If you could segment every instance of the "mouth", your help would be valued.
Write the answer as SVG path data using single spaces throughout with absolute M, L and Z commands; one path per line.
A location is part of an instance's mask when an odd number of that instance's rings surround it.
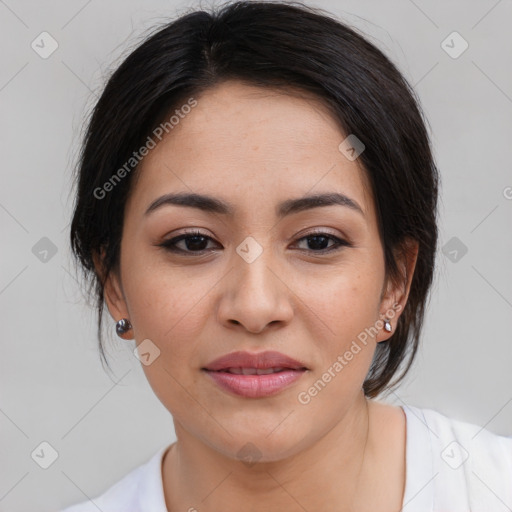
M 299 379 L 309 370 L 303 363 L 281 353 L 273 351 L 269 351 L 258 353 L 252 353 L 245 351 L 238 351 L 223 356 L 213 361 L 201 369 L 220 389 L 230 394 L 250 398 L 263 398 L 277 394 L 289 387 Z

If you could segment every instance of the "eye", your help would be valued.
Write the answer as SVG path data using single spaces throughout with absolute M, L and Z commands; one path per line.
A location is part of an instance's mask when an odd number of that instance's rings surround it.
M 309 250 L 313 252 L 320 253 L 326 253 L 338 250 L 340 250 L 342 246 L 351 246 L 351 244 L 345 240 L 328 233 L 321 231 L 314 231 L 299 239 L 298 242 L 305 240 L 311 248 L 304 250 Z M 326 243 L 330 240 L 335 241 L 332 245 L 326 247 Z
M 202 253 L 207 250 L 205 247 L 208 241 L 214 239 L 198 231 L 193 231 L 185 233 L 159 244 L 160 247 L 163 247 L 167 250 L 177 253 Z M 183 242 L 182 248 L 178 247 L 177 244 Z
M 158 245 L 173 253 L 190 254 L 195 253 L 200 255 L 212 249 L 207 249 L 208 241 L 213 241 L 212 238 L 198 231 L 194 231 L 181 234 Z M 331 234 L 321 231 L 314 231 L 297 240 L 297 242 L 307 241 L 310 247 L 302 250 L 317 253 L 326 253 L 338 250 L 343 246 L 352 246 L 352 244 Z M 334 242 L 331 246 L 325 246 L 330 239 Z M 182 247 L 178 247 L 178 243 L 182 243 Z

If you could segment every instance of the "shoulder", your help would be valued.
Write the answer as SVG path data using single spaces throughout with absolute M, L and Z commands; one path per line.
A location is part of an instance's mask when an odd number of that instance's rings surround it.
M 438 444 L 448 442 L 444 456 L 449 459 L 452 454 L 457 455 L 462 463 L 466 460 L 472 459 L 472 465 L 488 462 L 510 473 L 512 469 L 512 436 L 504 436 L 496 434 L 481 426 L 448 417 L 434 410 L 414 408 L 419 415 L 423 418 L 425 425 Z
M 448 417 L 434 410 L 403 406 L 407 421 L 407 476 L 411 485 L 417 487 L 421 485 L 429 489 L 422 491 L 427 501 L 454 511 L 509 511 L 512 507 L 512 436 L 504 436 L 496 434 L 481 426 Z M 408 489 L 410 498 L 412 499 L 412 489 Z
M 168 447 L 162 447 L 149 460 L 131 471 L 100 495 L 96 497 L 65 508 L 60 512 L 95 512 L 102 510 L 110 512 L 143 512 L 145 506 L 155 512 L 166 512 L 161 469 L 162 458 Z

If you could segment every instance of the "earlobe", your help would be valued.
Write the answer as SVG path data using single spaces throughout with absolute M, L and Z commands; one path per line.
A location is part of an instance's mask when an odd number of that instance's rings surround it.
M 130 322 L 126 303 L 122 289 L 118 272 L 114 269 L 109 274 L 104 286 L 104 296 L 109 312 L 116 323 L 115 327 L 116 333 L 119 337 L 125 340 L 129 340 L 133 339 L 133 328 Z

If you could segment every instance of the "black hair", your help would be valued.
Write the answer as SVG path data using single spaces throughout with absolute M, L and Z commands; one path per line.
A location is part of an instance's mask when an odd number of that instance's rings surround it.
M 386 276 L 393 280 L 405 279 L 396 257 L 408 248 L 407 239 L 419 242 L 419 252 L 406 305 L 388 342 L 379 344 L 363 387 L 366 396 L 372 397 L 397 385 L 409 370 L 418 348 L 428 294 L 432 283 L 438 234 L 436 218 L 439 175 L 432 154 L 424 116 L 415 92 L 390 59 L 354 29 L 323 10 L 296 2 L 274 1 L 234 1 L 214 8 L 186 13 L 156 29 L 114 70 L 92 112 L 80 153 L 76 177 L 77 188 L 70 236 L 72 251 L 90 285 L 89 294 L 94 293 L 98 315 L 98 339 L 103 361 L 107 363 L 102 340 L 102 317 L 104 309 L 104 282 L 110 272 L 118 270 L 125 204 L 138 168 L 135 162 L 132 170 L 125 168 L 134 151 L 142 146 L 157 126 L 188 98 L 195 97 L 226 80 L 232 79 L 266 88 L 296 89 L 312 94 L 325 103 L 344 129 L 346 135 L 353 134 L 366 146 L 358 158 L 371 185 L 385 260 Z M 101 272 L 94 265 L 93 255 L 101 255 Z M 99 192 L 108 181 L 112 184 L 108 193 Z M 123 180 L 112 180 L 123 166 Z

